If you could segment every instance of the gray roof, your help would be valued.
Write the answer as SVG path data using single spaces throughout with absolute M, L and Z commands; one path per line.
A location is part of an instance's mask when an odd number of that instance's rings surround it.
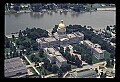
M 68 38 L 72 38 L 77 37 L 73 34 L 67 34 Z
M 62 56 L 56 56 L 57 59 L 61 62 L 68 61 Z
M 13 76 L 17 73 L 19 72 L 26 73 L 27 72 L 27 68 L 26 67 L 22 62 L 20 58 L 21 57 L 15 57 L 17 58 L 13 58 L 4 60 L 4 69 L 5 77 L 8 77 Z
M 84 36 L 84 34 L 79 32 L 74 32 L 74 34 L 78 37 Z
M 48 42 L 56 41 L 57 40 L 53 37 L 47 37 L 49 38 L 44 38 L 45 41 Z

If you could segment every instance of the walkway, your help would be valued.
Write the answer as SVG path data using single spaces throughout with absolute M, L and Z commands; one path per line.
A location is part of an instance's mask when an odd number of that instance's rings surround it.
M 23 55 L 25 58 L 33 68 L 36 72 L 39 76 L 40 74 L 36 68 L 34 66 L 25 55 Z
M 92 68 L 93 69 L 98 68 L 98 73 L 99 72 L 101 71 L 98 67 L 102 65 L 105 69 L 106 63 L 106 61 L 103 62 L 101 62 L 91 65 L 83 66 L 83 68 L 80 68 L 72 69 L 72 71 L 70 71 L 65 74 L 64 74 L 63 78 L 65 78 L 68 73 L 78 71 L 86 69 L 88 69 Z
M 53 76 L 57 76 L 59 74 L 49 74 L 50 75 L 46 75 L 44 78 L 52 77 Z

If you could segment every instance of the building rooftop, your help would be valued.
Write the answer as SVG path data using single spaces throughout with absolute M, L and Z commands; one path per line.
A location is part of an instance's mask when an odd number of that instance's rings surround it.
M 90 41 L 88 40 L 85 40 L 83 41 L 89 45 L 87 46 L 94 47 L 94 44 Z
M 52 54 L 56 52 L 54 48 L 47 48 L 48 52 L 52 53 Z
M 48 43 L 43 39 L 45 38 L 40 38 L 35 40 L 39 43 Z
M 103 53 L 103 52 L 100 48 L 96 47 L 97 48 L 93 48 L 99 53 Z
M 47 37 L 49 38 L 44 38 L 45 41 L 48 42 L 56 41 L 57 40 L 53 37 Z
M 27 68 L 26 67 L 22 62 L 20 58 L 21 57 L 15 57 L 17 58 L 13 58 L 4 60 L 4 69 L 5 77 L 11 76 L 12 73 L 14 76 L 14 72 L 21 71 L 25 71 L 25 69 L 27 73 Z
M 50 56 L 50 57 L 54 57 L 54 55 L 52 54 L 46 54 Z
M 69 40 L 68 38 L 61 38 L 60 41 Z
M 99 53 L 103 53 L 102 49 L 98 48 L 101 46 L 98 44 L 94 44 L 90 41 L 88 40 L 83 41 L 85 42 L 91 47 Z
M 59 56 L 63 55 L 58 51 L 57 50 L 54 54 L 54 55 Z
M 77 37 L 73 34 L 67 34 L 68 38 L 72 38 Z
M 75 35 L 79 37 L 84 36 L 84 34 L 79 32 L 74 32 Z
M 66 59 L 61 56 L 56 56 L 56 57 L 60 62 L 67 61 Z
M 101 47 L 99 44 L 94 44 L 94 47 L 102 48 Z

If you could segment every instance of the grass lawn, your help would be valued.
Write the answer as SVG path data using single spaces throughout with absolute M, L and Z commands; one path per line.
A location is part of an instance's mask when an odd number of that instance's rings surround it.
M 92 63 L 94 64 L 100 62 L 95 56 L 92 56 Z
M 52 74 L 53 73 L 47 70 L 43 67 L 41 70 L 41 72 L 38 66 L 36 69 L 41 73 L 42 72 L 43 74 L 44 70 L 46 71 L 46 75 Z
M 78 67 L 75 65 L 69 64 L 71 65 L 71 69 L 74 69 Z
M 105 60 L 110 59 L 112 59 L 110 57 L 110 53 L 106 51 L 104 51 L 104 58 Z
M 5 53 L 6 53 L 10 52 L 10 48 L 5 48 Z
M 30 61 L 32 64 L 32 61 L 30 57 L 32 56 L 30 55 L 26 55 L 27 57 Z

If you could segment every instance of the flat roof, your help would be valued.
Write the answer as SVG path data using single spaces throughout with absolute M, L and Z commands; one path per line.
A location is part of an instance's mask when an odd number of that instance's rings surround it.
M 56 51 L 54 55 L 58 56 L 63 55 L 58 51 Z
M 99 53 L 103 53 L 102 49 L 95 47 L 97 48 L 93 48 Z
M 73 34 L 67 34 L 68 38 L 72 38 L 77 37 Z
M 35 40 L 39 43 L 48 43 L 43 39 L 45 38 L 39 38 Z
M 44 38 L 45 41 L 48 42 L 56 41 L 57 40 L 53 37 L 47 37 L 49 38 Z
M 52 54 L 46 54 L 50 56 L 50 57 L 54 57 L 54 55 Z
M 10 76 L 12 74 L 9 75 L 9 73 L 12 73 L 14 76 L 14 72 L 21 71 L 25 72 L 25 69 L 27 73 L 27 68 L 26 67 L 22 62 L 20 58 L 21 57 L 14 57 L 16 58 L 6 59 L 4 61 L 4 69 L 5 77 L 8 76 Z
M 60 40 L 62 41 L 66 40 L 70 40 L 67 38 L 61 38 Z
M 98 47 L 102 47 L 98 44 L 94 44 L 94 46 Z
M 55 53 L 56 52 L 54 48 L 47 48 L 48 51 L 52 53 Z
M 60 62 L 67 61 L 64 57 L 63 59 L 63 56 L 56 56 L 56 57 Z
M 94 45 L 91 41 L 87 40 L 85 40 L 83 41 L 89 45 L 89 46 L 93 47 Z
M 84 34 L 79 32 L 75 32 L 73 33 L 77 36 L 84 36 Z

